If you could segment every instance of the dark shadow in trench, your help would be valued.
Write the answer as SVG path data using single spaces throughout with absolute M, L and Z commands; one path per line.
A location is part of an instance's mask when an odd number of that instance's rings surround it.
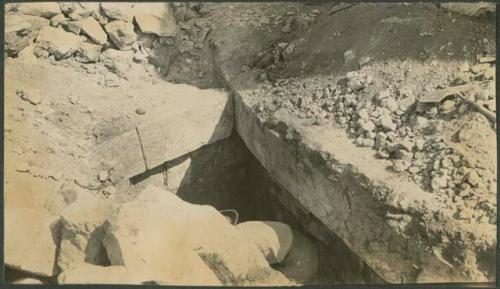
M 239 135 L 235 131 L 231 137 L 200 149 L 191 155 L 191 163 L 176 193 L 182 199 L 191 203 L 213 205 L 217 210 L 235 209 L 239 214 L 239 222 L 254 220 L 279 221 L 287 224 L 314 240 L 320 252 L 320 267 L 316 278 L 312 279 L 310 284 L 346 284 L 384 283 L 385 282 L 345 245 L 343 241 L 315 217 L 286 191 L 272 181 L 267 172 L 250 152 Z M 315 230 L 315 237 L 310 233 Z M 316 237 L 321 234 L 321 241 Z

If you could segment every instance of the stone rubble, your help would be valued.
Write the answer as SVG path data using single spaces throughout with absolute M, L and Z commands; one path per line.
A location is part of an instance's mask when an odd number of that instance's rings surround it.
M 111 40 L 116 46 L 119 50 L 129 50 L 132 48 L 132 44 L 136 41 L 137 37 L 134 31 L 134 27 L 132 23 L 121 21 L 113 21 L 105 25 L 105 29 L 109 36 Z
M 375 83 L 371 75 L 379 75 L 383 66 L 374 64 L 365 64 L 359 70 L 350 72 L 336 80 L 313 79 L 306 85 L 292 79 L 279 80 L 270 85 L 264 82 L 262 92 L 274 99 L 273 103 L 262 103 L 257 112 L 265 117 L 272 115 L 274 111 L 282 109 L 293 111 L 298 117 L 309 121 L 312 125 L 327 124 L 344 128 L 354 138 L 354 142 L 357 146 L 374 148 L 376 157 L 392 161 L 392 171 L 405 174 L 424 189 L 440 195 L 444 203 L 464 202 L 464 206 L 481 211 L 475 214 L 472 221 L 496 224 L 495 213 L 478 208 L 477 204 L 484 200 L 494 201 L 494 196 L 489 193 L 488 184 L 496 184 L 495 172 L 491 169 L 485 170 L 477 167 L 462 154 L 443 141 L 439 134 L 443 129 L 444 119 L 451 115 L 473 113 L 472 109 L 458 99 L 446 99 L 435 107 L 419 108 L 417 104 L 418 97 L 408 87 L 375 90 Z M 457 82 L 457 71 L 452 72 L 447 79 L 437 80 L 443 83 L 435 86 L 443 87 L 467 83 L 472 85 L 468 96 L 482 102 L 483 106 L 493 112 L 497 109 L 494 88 L 494 64 L 487 62 L 460 68 L 462 77 Z M 476 138 L 477 131 L 482 131 L 477 127 L 465 126 L 457 130 L 457 142 L 466 143 Z M 346 51 L 346 61 L 351 61 L 354 57 L 352 52 Z M 489 129 L 490 123 L 484 118 L 484 131 Z M 291 96 L 291 103 L 286 102 L 285 94 Z M 396 71 L 400 71 L 400 67 L 395 67 Z
M 52 27 L 46 26 L 41 29 L 38 36 L 35 44 L 37 48 L 40 48 L 46 51 L 51 55 L 53 55 L 58 60 L 72 56 L 79 48 L 81 44 L 81 39 L 76 35 L 72 33 Z

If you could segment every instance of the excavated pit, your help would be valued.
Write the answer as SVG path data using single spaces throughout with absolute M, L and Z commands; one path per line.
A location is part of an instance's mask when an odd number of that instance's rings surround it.
M 282 222 L 312 239 L 320 252 L 320 266 L 317 274 L 308 284 L 376 283 L 385 282 L 355 254 L 329 229 L 316 218 L 284 189 L 274 182 L 266 171 L 248 149 L 236 131 L 230 137 L 168 162 L 144 174 L 131 178 L 131 184 L 140 188 L 150 184 L 160 186 L 175 193 L 184 200 L 193 204 L 210 205 L 221 211 L 234 210 L 238 213 L 238 223 L 257 220 Z M 172 174 L 171 172 L 180 169 L 182 176 Z M 176 183 L 179 187 L 172 187 L 172 182 Z

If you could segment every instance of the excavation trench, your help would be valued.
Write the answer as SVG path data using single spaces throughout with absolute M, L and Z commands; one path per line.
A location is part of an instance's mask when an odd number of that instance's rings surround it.
M 247 117 L 236 108 L 243 105 L 236 97 L 234 91 L 216 62 L 216 49 L 211 47 L 210 54 L 213 78 L 230 93 L 230 97 L 210 140 L 217 139 L 230 121 L 232 130 L 228 137 L 206 145 L 200 148 L 147 169 L 144 173 L 136 174 L 129 179 L 132 186 L 142 189 L 152 184 L 174 193 L 189 203 L 211 205 L 225 215 L 232 217 L 233 222 L 239 223 L 258 220 L 265 221 L 277 221 L 290 225 L 292 229 L 298 231 L 312 240 L 319 251 L 319 268 L 315 277 L 307 283 L 313 284 L 350 283 L 386 283 L 329 228 L 322 222 L 292 194 L 276 182 L 257 158 L 240 135 L 238 122 L 245 122 Z M 196 131 L 196 128 L 185 128 L 186 131 Z M 188 126 L 197 124 L 188 122 Z
M 381 282 L 377 275 L 330 230 L 296 200 L 284 189 L 274 182 L 266 171 L 248 149 L 236 131 L 230 137 L 212 144 L 208 145 L 188 154 L 168 162 L 144 174 L 138 175 L 130 180 L 136 186 L 143 186 L 153 184 L 175 193 L 184 200 L 191 203 L 211 205 L 226 215 L 233 216 L 231 212 L 237 211 L 237 223 L 256 220 L 269 221 L 278 221 L 289 225 L 296 230 L 313 240 L 320 252 L 319 269 L 315 277 L 308 282 L 313 284 L 324 283 L 352 283 Z

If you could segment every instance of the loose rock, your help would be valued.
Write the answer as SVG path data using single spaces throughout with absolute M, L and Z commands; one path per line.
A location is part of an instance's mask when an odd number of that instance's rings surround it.
M 129 50 L 132 48 L 132 44 L 136 41 L 137 37 L 134 31 L 134 27 L 132 23 L 128 23 L 123 21 L 114 21 L 109 23 L 104 27 L 109 36 L 111 40 L 116 47 L 121 50 Z
M 127 79 L 130 69 L 131 69 L 132 61 L 134 53 L 131 51 L 122 51 L 114 49 L 106 49 L 101 55 L 100 60 L 105 66 L 107 68 L 121 77 Z
M 102 46 L 89 43 L 82 43 L 76 54 L 76 60 L 83 63 L 93 63 L 98 62 L 99 58 L 101 54 Z
M 69 57 L 80 48 L 81 41 L 80 37 L 72 33 L 66 32 L 60 29 L 54 28 L 55 27 L 46 26 L 41 29 L 36 42 L 36 46 L 43 49 L 47 51 L 54 56 L 57 60 Z
M 107 42 L 107 35 L 106 33 L 101 26 L 94 18 L 90 17 L 88 17 L 83 20 L 79 21 L 81 28 L 82 33 L 86 35 L 93 41 L 97 44 L 102 45 L 106 44 Z
M 155 34 L 161 37 L 174 36 L 176 32 L 175 20 L 173 17 L 163 18 L 158 18 L 153 15 L 143 14 L 140 15 L 135 15 L 135 19 L 139 27 L 143 33 L 148 33 Z
M 8 13 L 5 17 L 5 50 L 9 56 L 14 56 L 18 55 L 20 51 L 29 46 L 38 35 L 41 28 L 50 24 L 50 21 L 44 18 L 29 15 L 25 15 L 18 13 Z
M 24 14 L 30 15 L 37 16 L 49 19 L 62 12 L 61 11 L 58 2 L 42 2 L 38 3 L 32 2 L 34 3 L 18 3 L 16 10 Z
M 113 19 L 120 20 L 128 22 L 132 22 L 133 18 L 133 10 L 134 4 L 130 3 L 126 3 L 122 2 L 122 3 L 103 2 L 100 4 L 102 10 L 108 17 Z
M 388 131 L 393 131 L 397 128 L 396 124 L 392 121 L 392 119 L 388 113 L 383 113 L 377 120 L 377 124 L 381 126 L 383 128 Z
M 53 27 L 57 27 L 62 24 L 64 24 L 68 21 L 63 14 L 58 14 L 50 19 L 50 25 Z
M 402 172 L 407 170 L 411 165 L 411 164 L 409 161 L 405 160 L 393 160 L 392 163 L 392 167 L 394 171 L 398 172 Z

